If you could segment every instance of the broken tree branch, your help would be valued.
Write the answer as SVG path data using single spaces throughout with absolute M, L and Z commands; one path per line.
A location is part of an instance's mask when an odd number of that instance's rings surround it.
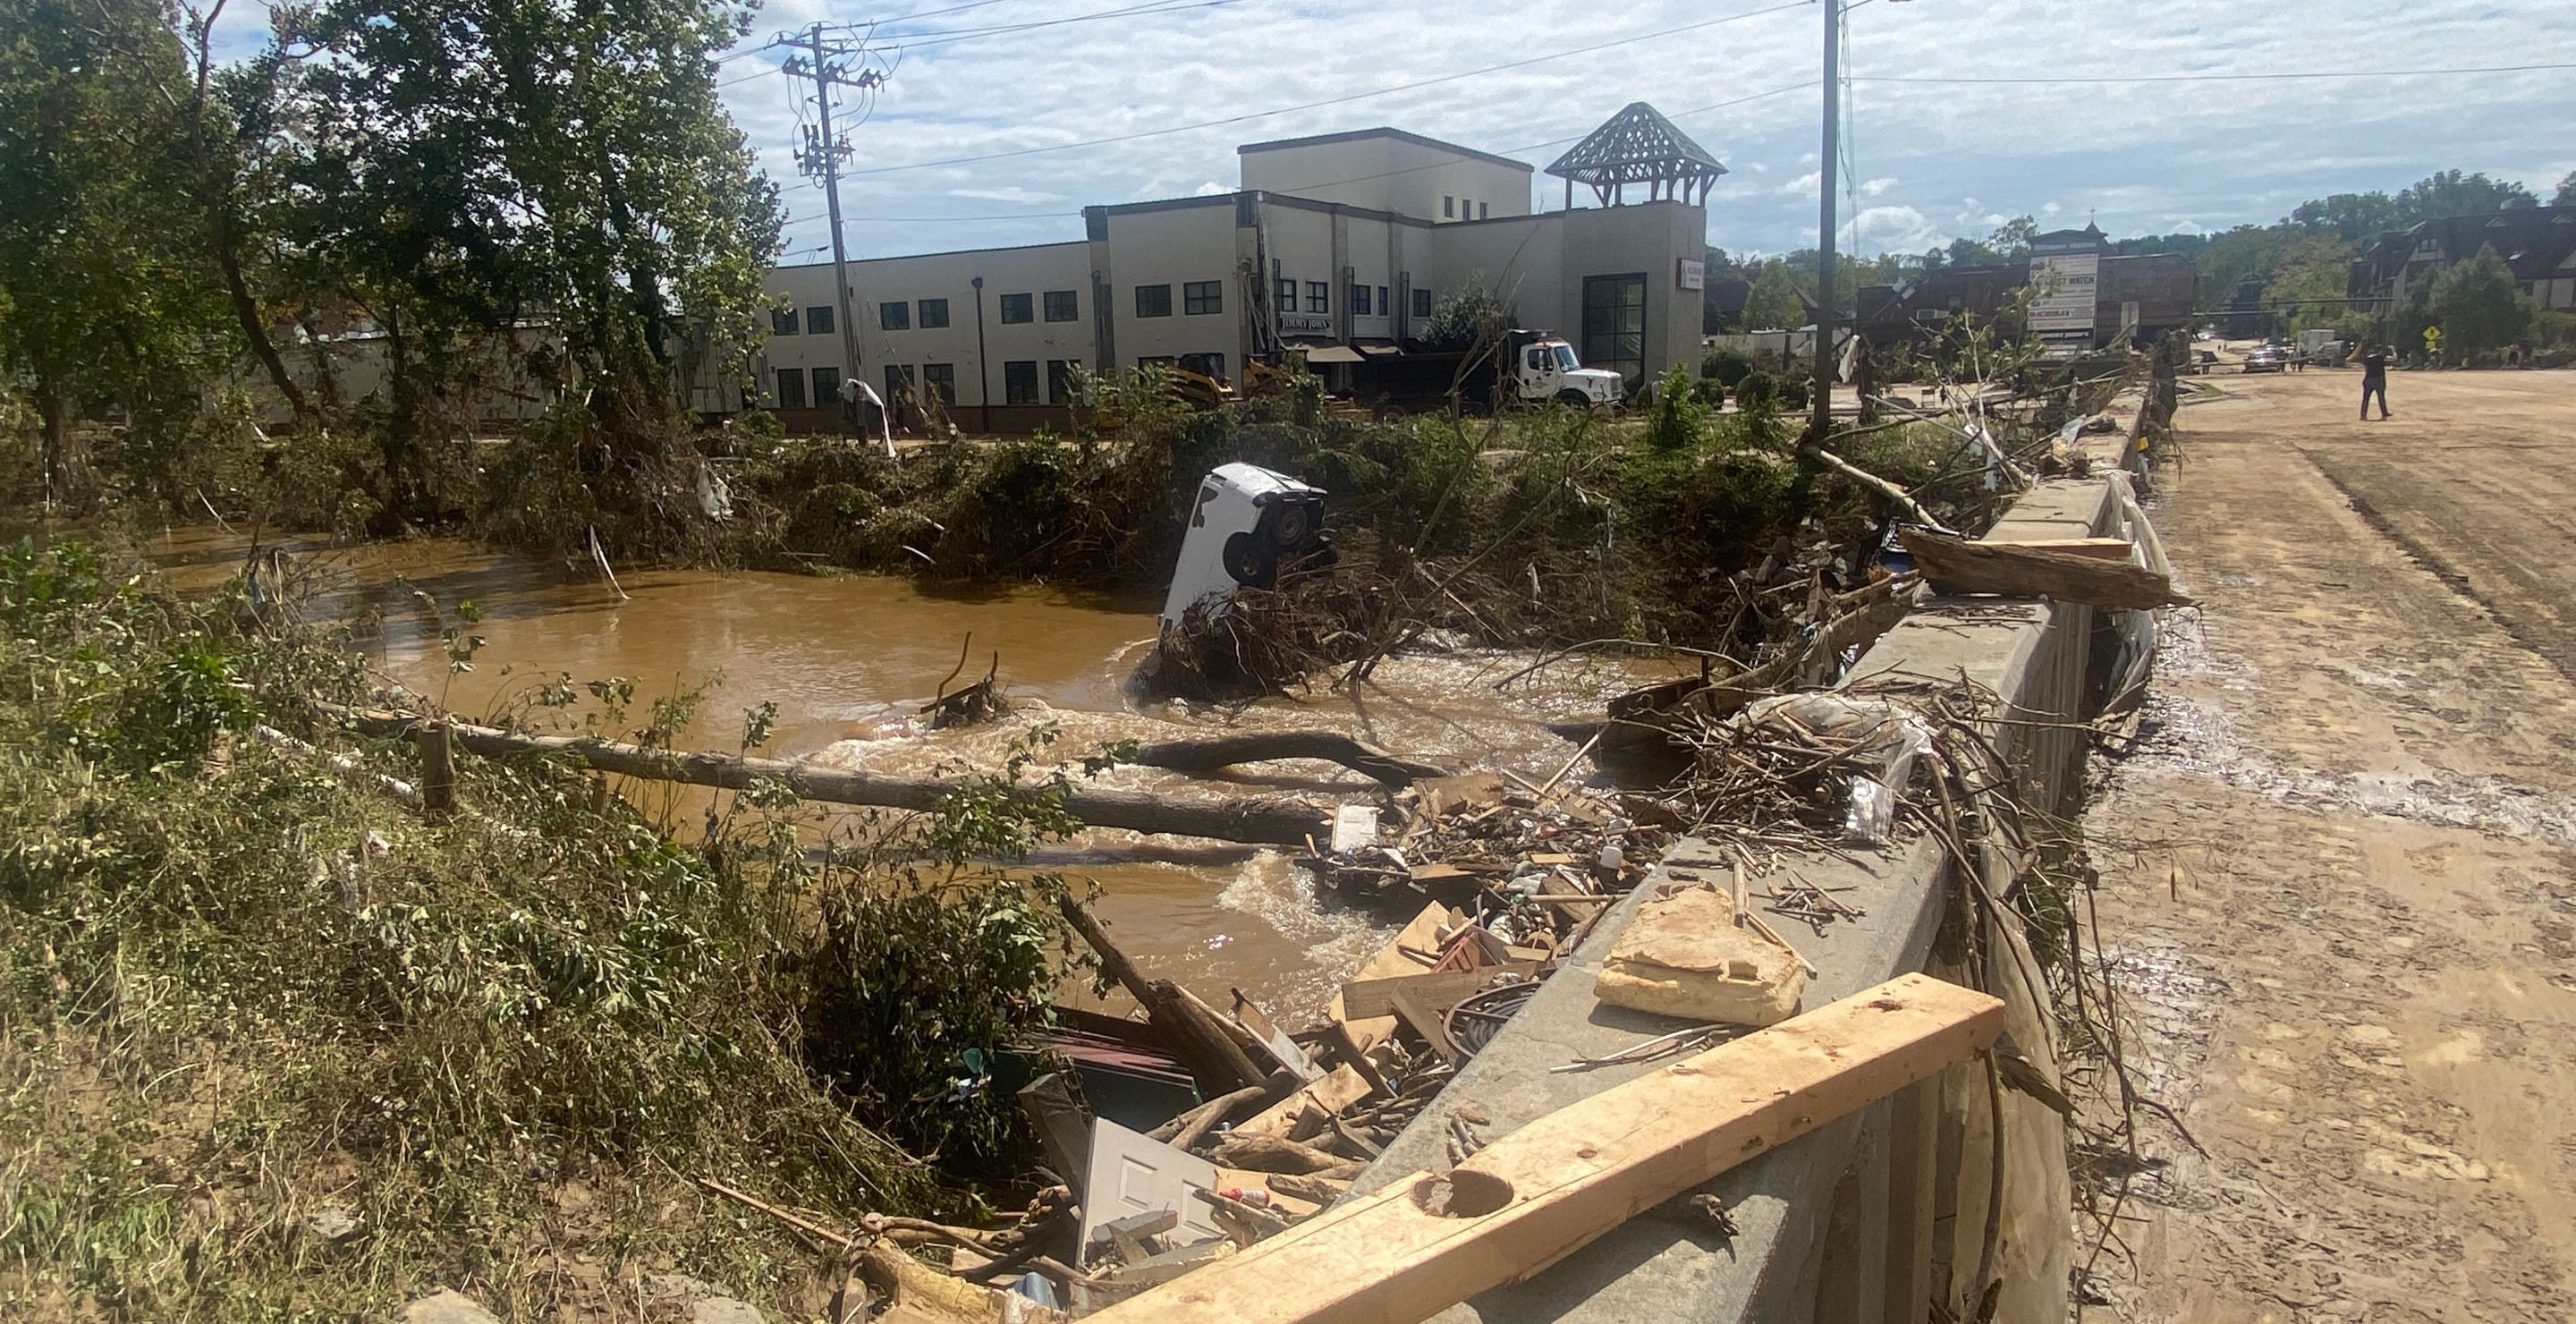
M 1393 787 L 1409 786 L 1415 779 L 1450 775 L 1449 769 L 1396 756 L 1335 731 L 1300 730 L 1243 734 L 1210 739 L 1161 742 L 1140 747 L 1134 762 L 1142 766 L 1189 772 L 1207 772 L 1238 764 L 1285 759 L 1312 759 L 1334 762 Z

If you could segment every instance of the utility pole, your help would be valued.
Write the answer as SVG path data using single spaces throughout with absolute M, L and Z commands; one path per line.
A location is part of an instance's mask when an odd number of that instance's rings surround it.
M 801 44 L 809 54 L 789 59 L 783 67 L 792 75 L 802 74 L 813 79 L 819 127 L 808 127 L 805 144 L 795 155 L 801 172 L 823 179 L 831 233 L 837 319 L 843 351 L 843 377 L 856 380 L 860 364 L 858 332 L 853 312 L 837 180 L 853 149 L 831 127 L 835 87 L 871 89 L 884 83 L 883 75 L 875 69 L 863 69 L 853 78 L 846 63 L 835 65 L 832 60 L 859 52 L 862 46 L 825 37 L 825 25 L 818 21 Z
M 1818 308 L 1815 323 L 1813 399 L 1809 441 L 1821 447 L 1829 435 L 1831 420 L 1831 394 L 1834 377 L 1833 329 L 1836 258 L 1835 237 L 1836 217 L 1835 196 L 1839 141 L 1839 12 L 1842 0 L 1823 0 L 1823 98 L 1818 259 Z

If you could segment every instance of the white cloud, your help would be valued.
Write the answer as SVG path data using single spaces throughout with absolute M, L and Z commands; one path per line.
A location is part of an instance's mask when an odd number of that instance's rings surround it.
M 1032 190 L 1013 186 L 989 187 L 947 189 L 948 196 L 978 199 L 1017 204 L 1033 204 L 1067 201 L 1063 194 Z
M 1874 197 L 1882 196 L 1899 181 L 1892 177 L 1881 177 L 1867 180 L 1858 187 L 1863 196 Z
M 1866 253 L 1889 252 L 1914 253 L 1945 244 L 1950 237 L 1918 210 L 1909 206 L 1880 206 L 1863 209 L 1854 220 L 1860 234 L 1860 249 Z
M 1234 192 L 1234 186 L 1213 180 L 1203 182 L 1193 191 L 1195 196 L 1213 196 Z
M 1784 196 L 1814 198 L 1821 179 L 1821 172 L 1812 170 L 1778 186 L 1776 192 Z

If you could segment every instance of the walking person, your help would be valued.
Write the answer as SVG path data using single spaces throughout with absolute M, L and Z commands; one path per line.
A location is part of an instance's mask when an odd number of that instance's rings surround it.
M 2375 394 L 2379 402 L 2381 421 L 2390 418 L 2386 393 L 2386 376 L 2390 355 L 2389 346 L 2373 344 L 2366 347 L 2361 359 L 2364 371 L 2360 419 L 2368 421 L 2371 399 Z

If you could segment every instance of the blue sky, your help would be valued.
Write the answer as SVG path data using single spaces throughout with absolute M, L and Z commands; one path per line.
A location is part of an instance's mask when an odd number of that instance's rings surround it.
M 1820 9 L 1773 0 L 1219 0 L 893 0 L 774 0 L 759 13 L 753 47 L 784 28 L 870 21 L 893 75 L 853 134 L 858 159 L 842 193 L 853 257 L 1079 238 L 1079 207 L 1232 189 L 1237 143 L 1390 124 L 1541 166 L 1632 99 L 1655 104 L 1732 170 L 1709 200 L 1709 241 L 1734 251 L 1783 252 L 1815 241 L 1818 91 Z M 2114 3 L 2110 0 L 1867 0 L 1849 12 L 1851 202 L 1860 209 L 1859 251 L 1921 250 L 2023 213 L 2122 235 L 2274 221 L 2309 196 L 2401 186 L 2437 169 L 2459 168 L 2523 180 L 2545 196 L 2576 163 L 2576 67 L 2444 76 L 2386 76 L 2389 71 L 2576 63 L 2576 5 L 2405 0 L 2238 0 L 2228 4 Z M 789 260 L 811 260 L 827 240 L 822 193 L 793 169 L 801 88 L 775 71 L 780 53 L 753 50 L 724 65 L 722 95 L 787 198 Z M 1899 80 L 2234 75 L 2234 81 L 2070 85 Z M 1136 8 L 1150 2 L 1169 10 L 960 38 L 960 32 Z M 228 47 L 255 40 L 261 12 L 227 12 Z M 1534 202 L 1562 206 L 1562 182 L 1538 175 Z M 2304 80 L 2243 76 L 2359 71 L 2373 76 Z M 1130 142 L 1070 145 L 1145 132 Z

